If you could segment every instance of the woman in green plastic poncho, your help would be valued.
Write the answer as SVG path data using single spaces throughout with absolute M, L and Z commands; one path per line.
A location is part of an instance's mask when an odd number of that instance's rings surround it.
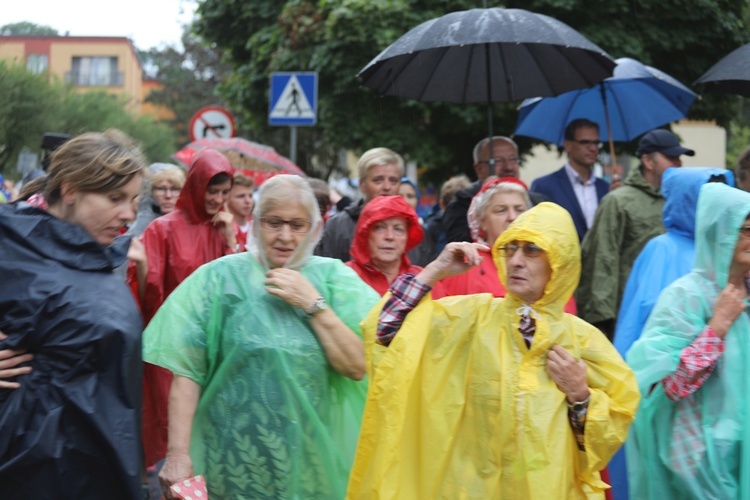
M 696 257 L 692 272 L 676 281 L 662 292 L 645 326 L 641 337 L 628 351 L 627 360 L 635 372 L 643 398 L 627 443 L 627 453 L 631 498 L 646 499 L 750 499 L 750 426 L 746 425 L 750 400 L 750 323 L 747 313 L 747 274 L 750 269 L 750 194 L 725 185 L 712 183 L 702 187 L 698 203 L 696 233 Z
M 304 178 L 282 174 L 263 183 L 254 215 L 254 245 L 250 252 L 225 257 L 200 267 L 171 294 L 144 332 L 144 360 L 171 370 L 175 375 L 170 394 L 168 456 L 159 477 L 167 495 L 169 484 L 196 474 L 204 474 L 210 497 L 219 498 L 343 498 L 356 444 L 367 385 L 361 380 L 365 370 L 364 349 L 358 325 L 380 297 L 352 271 L 338 260 L 311 256 L 323 226 L 314 195 Z

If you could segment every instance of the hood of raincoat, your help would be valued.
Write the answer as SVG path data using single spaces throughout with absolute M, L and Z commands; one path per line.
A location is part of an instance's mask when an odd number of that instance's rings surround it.
M 578 285 L 581 269 L 580 245 L 574 223 L 568 211 L 555 203 L 543 202 L 520 215 L 500 236 L 492 247 L 493 258 L 496 264 L 500 281 L 508 291 L 506 296 L 518 302 L 523 302 L 507 288 L 507 269 L 506 260 L 497 249 L 515 240 L 533 242 L 546 252 L 551 270 L 550 279 L 541 298 L 532 305 L 538 313 L 546 309 L 562 311 Z
M 192 223 L 200 223 L 211 219 L 205 208 L 205 194 L 211 178 L 220 173 L 226 173 L 232 178 L 234 174 L 234 168 L 226 157 L 216 150 L 206 148 L 199 151 L 195 156 L 186 177 L 186 181 L 176 203 L 176 208 L 186 213 Z
M 369 264 L 371 260 L 369 245 L 369 238 L 370 230 L 375 223 L 394 217 L 404 217 L 407 221 L 408 227 L 406 247 L 402 257 L 402 266 L 409 266 L 410 262 L 406 253 L 422 241 L 424 234 L 417 215 L 413 208 L 399 195 L 394 196 L 378 196 L 364 206 L 358 220 L 350 252 L 352 259 L 362 265 Z
M 729 269 L 733 259 L 734 251 L 740 235 L 739 230 L 750 215 L 750 193 L 719 183 L 708 183 L 701 188 L 698 203 L 696 229 L 696 257 L 693 271 L 705 277 L 717 285 L 720 291 L 727 285 Z
M 21 202 L 2 206 L 0 210 L 0 226 L 5 234 L 33 252 L 52 260 L 59 262 L 67 267 L 84 271 L 110 271 L 124 263 L 131 237 L 118 237 L 110 247 L 103 246 L 96 241 L 80 226 L 58 219 L 42 209 Z
M 663 210 L 663 221 L 666 228 L 691 239 L 695 239 L 695 226 L 698 198 L 701 187 L 709 181 L 712 176 L 723 176 L 729 186 L 734 186 L 734 173 L 725 169 L 697 167 L 684 167 L 682 168 L 669 168 L 663 173 L 661 191 L 666 201 Z

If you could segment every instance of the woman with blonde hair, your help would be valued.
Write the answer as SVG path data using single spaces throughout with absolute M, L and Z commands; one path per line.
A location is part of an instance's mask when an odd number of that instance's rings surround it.
M 0 389 L 0 498 L 138 498 L 141 494 L 140 414 L 141 410 L 141 319 L 132 295 L 113 269 L 122 262 L 129 247 L 129 238 L 116 238 L 128 222 L 132 221 L 146 163 L 140 150 L 122 133 L 112 130 L 101 133 L 85 133 L 67 142 L 52 155 L 44 193 L 49 207 L 45 210 L 22 202 L 0 206 L 0 274 L 11 278 L 0 281 L 0 329 L 8 336 L 0 340 L 0 349 L 23 349 L 33 354 L 32 371 L 15 380 L 15 386 Z

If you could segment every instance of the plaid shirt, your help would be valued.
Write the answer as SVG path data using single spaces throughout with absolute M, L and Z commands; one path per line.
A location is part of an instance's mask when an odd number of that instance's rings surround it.
M 714 370 L 719 359 L 725 350 L 725 341 L 716 335 L 708 325 L 699 336 L 687 347 L 682 351 L 676 372 L 663 379 L 662 384 L 666 395 L 673 401 L 678 401 L 692 394 L 700 388 Z
M 417 280 L 414 274 L 405 273 L 398 277 L 393 283 L 390 288 L 391 296 L 386 302 L 380 315 L 377 330 L 377 342 L 387 347 L 396 335 L 407 315 L 432 288 L 428 285 L 424 284 Z
M 387 347 L 396 335 L 407 315 L 431 289 L 431 287 L 417 280 L 415 275 L 406 273 L 397 278 L 390 287 L 391 296 L 386 302 L 380 314 L 377 330 L 377 342 Z M 579 451 L 585 451 L 584 441 L 586 417 L 588 406 L 588 402 L 581 411 L 576 412 L 569 408 L 568 417 Z

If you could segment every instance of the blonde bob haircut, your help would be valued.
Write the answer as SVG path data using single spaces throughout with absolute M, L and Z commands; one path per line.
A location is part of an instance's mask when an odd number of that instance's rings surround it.
M 147 165 L 144 155 L 131 138 L 116 129 L 110 129 L 104 132 L 92 132 L 81 134 L 66 142 L 52 154 L 44 193 L 49 205 L 53 205 L 61 199 L 61 191 L 64 183 L 79 191 L 107 193 L 122 188 L 137 176 L 144 175 Z
M 367 150 L 359 159 L 357 165 L 360 185 L 367 179 L 371 169 L 376 166 L 387 165 L 395 165 L 399 171 L 399 178 L 403 177 L 405 168 L 403 158 L 397 153 L 387 148 L 381 147 Z
M 170 165 L 170 166 L 162 168 L 153 173 L 150 178 L 151 188 L 155 187 L 159 183 L 163 181 L 167 181 L 173 186 L 182 189 L 184 186 L 186 177 L 182 170 L 179 167 Z

